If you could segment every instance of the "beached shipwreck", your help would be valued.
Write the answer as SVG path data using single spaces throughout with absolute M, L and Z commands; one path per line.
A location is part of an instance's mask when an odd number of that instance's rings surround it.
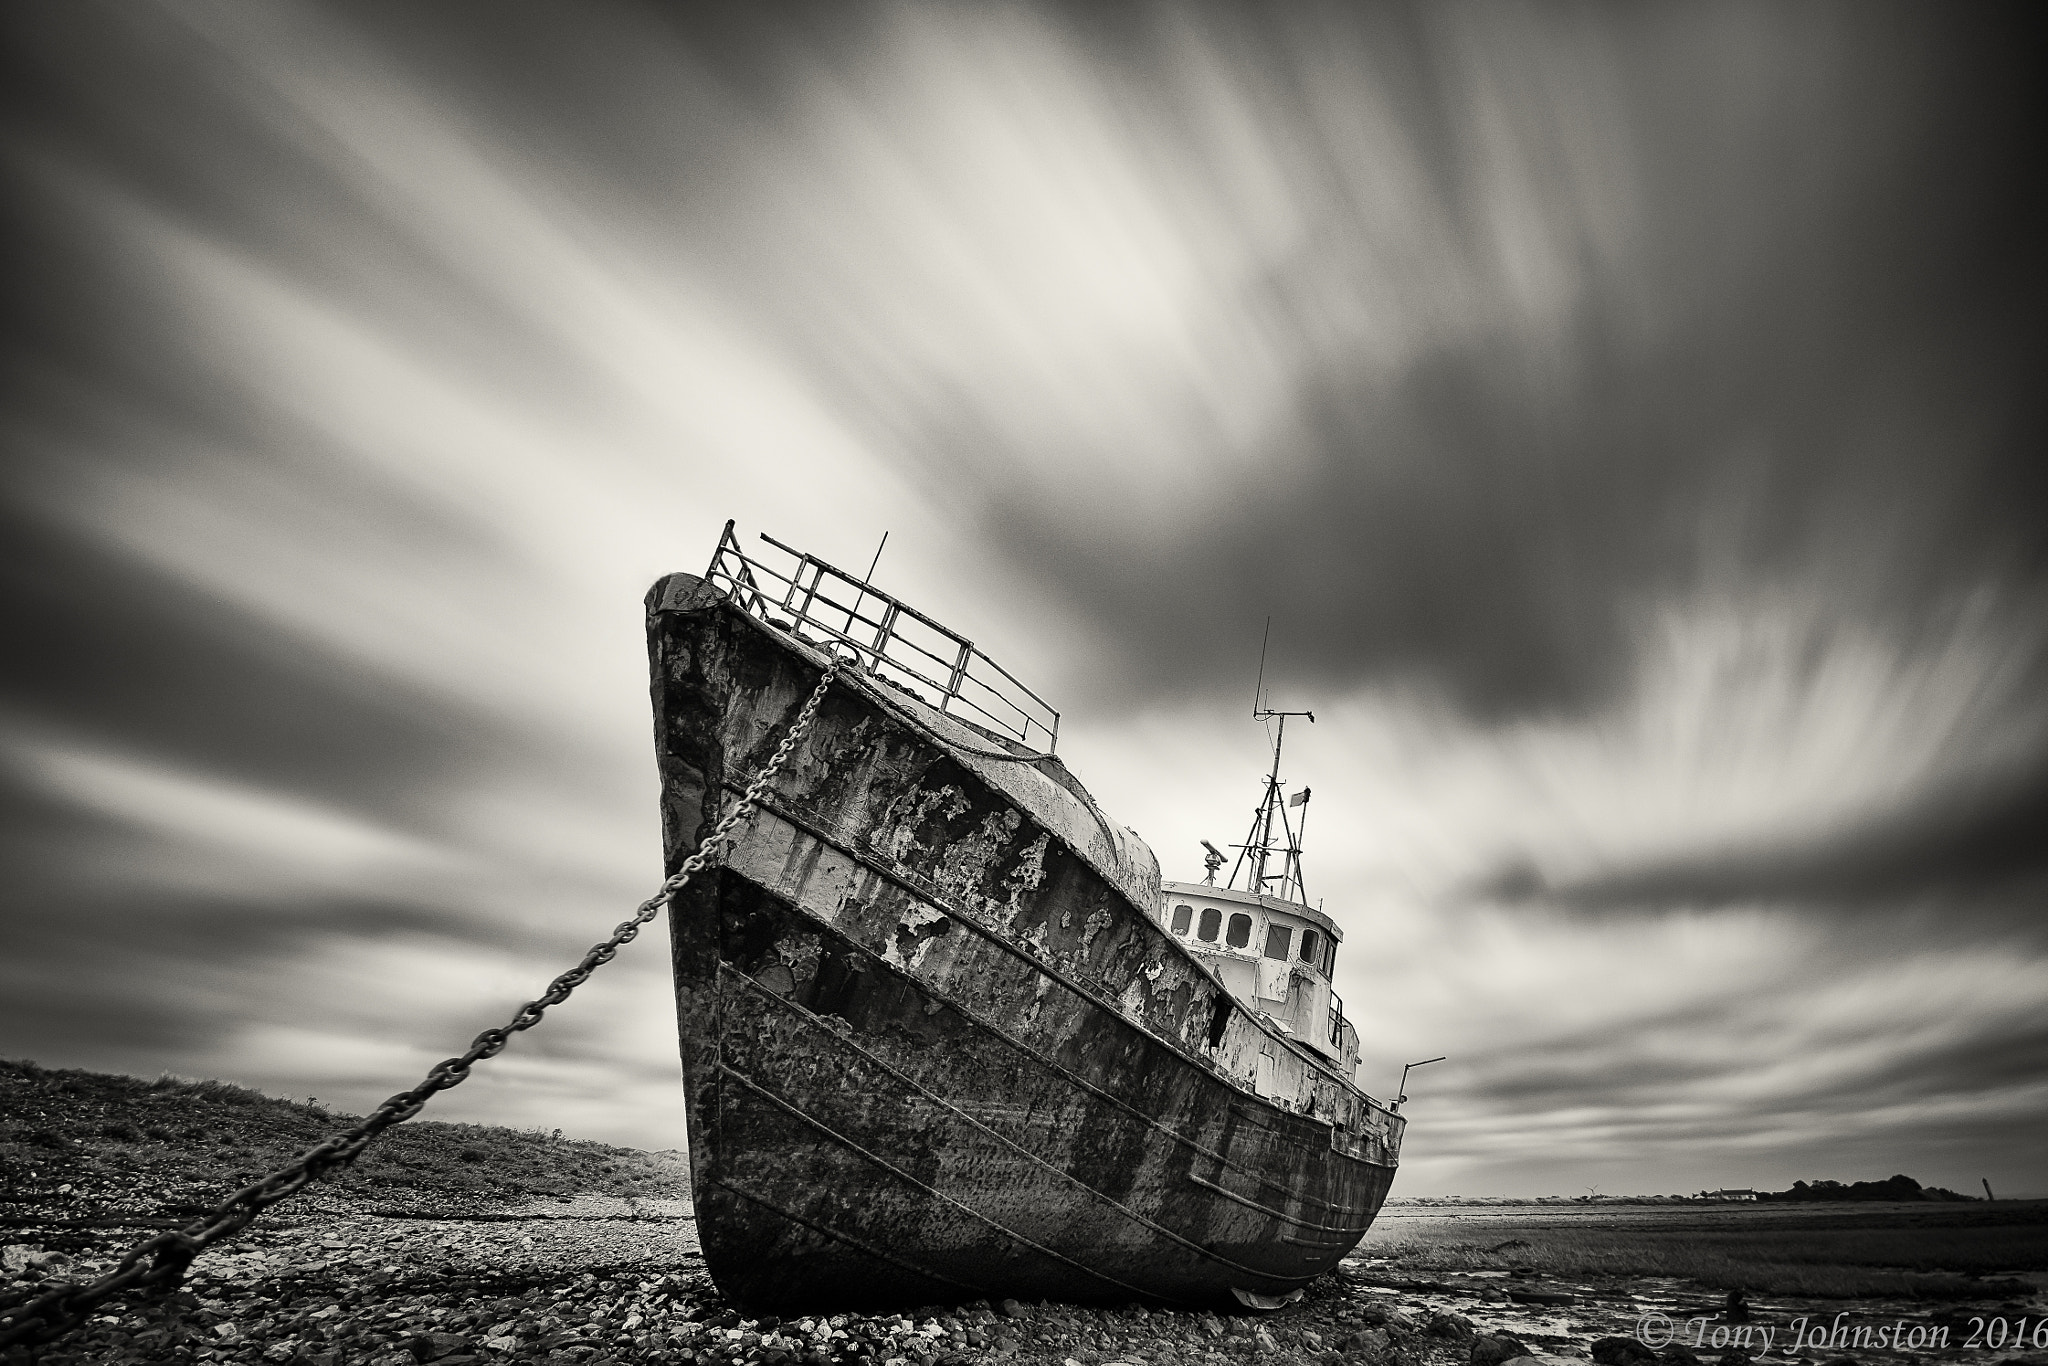
M 1403 1119 L 1353 1085 L 1357 1040 L 1327 984 L 1341 931 L 1305 901 L 1202 883 L 1162 883 L 1152 851 L 1106 815 L 1055 756 L 1057 715 L 961 637 L 833 566 L 773 542 L 780 568 L 743 553 L 729 526 L 708 574 L 667 576 L 647 598 L 666 858 L 673 872 L 766 763 L 834 655 L 846 660 L 765 798 L 726 850 L 671 905 L 674 971 L 699 1238 L 712 1279 L 743 1307 L 786 1311 L 1008 1297 L 1193 1303 L 1286 1294 L 1335 1265 L 1380 1209 L 1396 1166 Z

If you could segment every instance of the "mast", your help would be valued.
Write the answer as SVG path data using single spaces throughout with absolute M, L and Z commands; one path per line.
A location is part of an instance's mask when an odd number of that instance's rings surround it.
M 1297 832 L 1287 814 L 1287 803 L 1283 800 L 1280 770 L 1286 719 L 1304 715 L 1314 724 L 1313 711 L 1278 711 L 1260 707 L 1254 710 L 1254 720 L 1278 719 L 1272 766 L 1246 842 L 1235 847 L 1242 851 L 1228 885 L 1235 889 L 1239 870 L 1247 871 L 1246 890 L 1261 895 L 1271 894 L 1306 905 L 1307 901 L 1300 860 L 1301 850 Z M 1276 874 L 1267 871 L 1274 854 L 1281 855 L 1281 868 Z M 1305 806 L 1308 789 L 1304 789 L 1294 803 Z M 1269 892 L 1268 883 L 1279 882 L 1278 892 Z
M 1307 905 L 1300 861 L 1301 845 L 1298 832 L 1287 817 L 1287 803 L 1282 801 L 1280 771 L 1286 719 L 1305 715 L 1311 724 L 1316 720 L 1312 711 L 1281 711 L 1268 708 L 1264 704 L 1263 675 L 1271 621 L 1268 616 L 1262 640 L 1258 679 L 1255 685 L 1253 718 L 1260 721 L 1278 719 L 1272 766 L 1260 804 L 1254 811 L 1252 827 L 1244 843 L 1232 846 L 1241 852 L 1226 886 L 1235 890 L 1239 871 L 1248 871 L 1246 890 L 1259 895 L 1268 895 L 1268 883 L 1279 881 L 1278 897 Z M 1304 828 L 1309 789 L 1304 788 L 1291 804 L 1303 806 L 1302 821 Z M 1280 873 L 1267 873 L 1270 858 L 1276 852 L 1283 856 Z M 1210 879 L 1223 860 L 1219 854 L 1210 868 Z M 1276 843 L 1274 828 L 1276 816 L 1280 826 L 1280 837 Z M 1204 841 L 1213 856 L 1217 852 Z

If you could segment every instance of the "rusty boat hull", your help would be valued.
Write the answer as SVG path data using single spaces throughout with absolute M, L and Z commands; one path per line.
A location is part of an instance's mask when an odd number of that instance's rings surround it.
M 1283 1295 L 1330 1268 L 1356 1244 L 1387 1196 L 1402 1124 L 1316 1056 L 1246 1009 L 1157 923 L 1158 867 L 1139 839 L 1107 820 L 1066 770 L 846 668 L 756 812 L 723 855 L 673 899 L 670 921 L 697 1228 L 708 1271 L 723 1293 L 756 1312 L 920 1304 L 997 1297 L 1216 1304 L 1237 1291 Z M 767 761 L 828 662 L 822 648 L 743 611 L 711 582 L 678 573 L 654 586 L 648 616 L 666 860 L 673 871 Z

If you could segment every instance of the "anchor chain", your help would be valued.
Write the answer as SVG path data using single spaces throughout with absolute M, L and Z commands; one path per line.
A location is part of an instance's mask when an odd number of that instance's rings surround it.
M 333 1170 L 351 1163 L 379 1133 L 416 1116 L 434 1094 L 465 1081 L 473 1064 L 502 1052 L 512 1034 L 532 1027 L 634 938 L 715 854 L 737 824 L 755 808 L 811 722 L 843 660 L 830 656 L 819 680 L 766 765 L 703 842 L 607 940 L 591 947 L 578 964 L 556 977 L 541 996 L 525 1004 L 506 1024 L 479 1033 L 465 1053 L 435 1065 L 419 1084 L 384 1101 L 359 1124 L 314 1146 L 286 1165 L 238 1191 L 188 1226 L 153 1236 L 131 1247 L 111 1273 L 87 1285 L 63 1281 L 34 1299 L 0 1310 L 0 1347 L 48 1342 L 82 1324 L 99 1304 L 126 1291 L 169 1289 L 179 1283 L 193 1260 L 212 1244 L 242 1230 L 263 1210 Z

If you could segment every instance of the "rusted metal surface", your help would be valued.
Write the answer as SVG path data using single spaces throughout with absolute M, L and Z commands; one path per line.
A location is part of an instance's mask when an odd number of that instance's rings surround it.
M 997 1296 L 1216 1302 L 1234 1289 L 1282 1294 L 1329 1268 L 1357 1242 L 1386 1195 L 1403 1122 L 1363 1095 L 1336 1067 L 1259 1021 L 1157 923 L 1158 867 L 1140 840 L 1108 821 L 1056 759 L 1017 760 L 981 732 L 899 696 L 848 666 L 754 815 L 722 858 L 674 899 L 671 923 L 696 1205 L 704 1257 L 720 1288 L 751 1309 L 810 1309 Z M 731 791 L 751 781 L 827 661 L 817 649 L 738 610 L 695 576 L 674 575 L 649 594 L 649 620 L 666 851 L 671 868 L 688 856 Z

